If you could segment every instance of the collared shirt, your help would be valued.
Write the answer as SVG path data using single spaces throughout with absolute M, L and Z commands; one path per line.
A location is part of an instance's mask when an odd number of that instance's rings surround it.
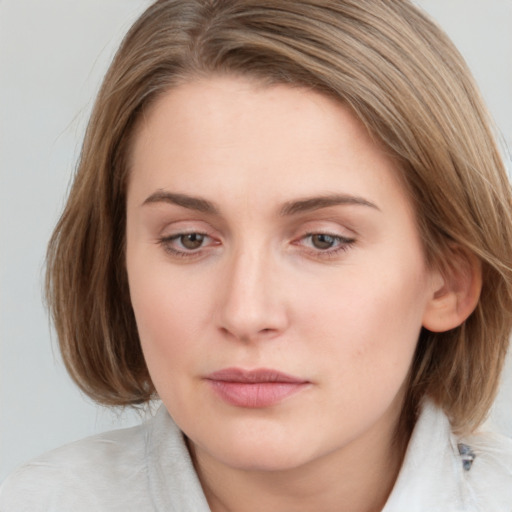
M 182 434 L 162 405 L 155 417 L 136 427 L 104 433 L 60 448 L 38 458 L 16 470 L 4 483 L 0 491 L 0 512 L 209 512 L 209 508 L 193 465 Z M 426 401 L 411 437 L 400 473 L 383 512 L 512 512 L 512 440 L 492 434 L 479 434 L 463 440 L 457 438 L 451 431 L 449 421 L 440 409 Z

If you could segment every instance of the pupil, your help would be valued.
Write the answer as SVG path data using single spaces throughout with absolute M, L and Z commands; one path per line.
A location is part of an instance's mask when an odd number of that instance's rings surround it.
M 185 248 L 190 249 L 190 250 L 199 248 L 202 244 L 205 236 L 197 233 L 190 233 L 192 234 L 183 235 L 181 240 L 182 244 Z
M 312 242 L 315 248 L 320 249 L 327 249 L 331 248 L 334 244 L 335 241 L 333 236 L 322 234 L 317 234 L 312 236 Z

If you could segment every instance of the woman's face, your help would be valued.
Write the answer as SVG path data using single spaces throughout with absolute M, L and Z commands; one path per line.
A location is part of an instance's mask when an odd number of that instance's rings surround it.
M 190 439 L 198 455 L 232 467 L 265 470 L 292 468 L 360 446 L 389 442 L 400 411 L 405 382 L 426 311 L 438 279 L 427 269 L 411 205 L 397 177 L 396 164 L 373 140 L 347 107 L 313 91 L 287 86 L 263 87 L 245 79 L 214 78 L 182 85 L 162 96 L 141 121 L 134 143 L 127 204 L 127 267 L 131 297 L 144 354 L 156 390 L 174 419 Z

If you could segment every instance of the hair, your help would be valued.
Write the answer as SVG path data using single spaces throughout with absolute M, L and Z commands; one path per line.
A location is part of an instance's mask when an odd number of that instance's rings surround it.
M 244 76 L 269 84 L 288 84 L 322 92 L 349 106 L 373 136 L 400 162 L 398 171 L 413 202 L 428 264 L 447 270 L 453 264 L 453 251 L 462 251 L 479 260 L 483 275 L 483 286 L 477 308 L 461 326 L 445 333 L 421 332 L 410 373 L 402 417 L 411 426 L 423 397 L 428 396 L 446 411 L 455 430 L 469 433 L 485 419 L 496 393 L 512 326 L 512 203 L 510 185 L 493 136 L 490 119 L 465 62 L 446 35 L 426 15 L 406 0 L 160 0 L 150 6 L 129 30 L 108 71 L 96 101 L 84 141 L 74 182 L 66 206 L 49 243 L 46 293 L 66 367 L 78 386 L 94 400 L 107 405 L 134 405 L 149 401 L 156 394 L 141 349 L 129 293 L 125 262 L 126 193 L 131 142 L 141 114 L 167 91 L 189 81 L 216 75 Z

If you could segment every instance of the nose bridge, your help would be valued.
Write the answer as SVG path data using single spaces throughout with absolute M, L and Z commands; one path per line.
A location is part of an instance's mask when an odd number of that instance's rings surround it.
M 245 340 L 249 340 L 264 333 L 277 332 L 284 328 L 285 320 L 285 313 L 280 298 L 278 280 L 276 276 L 277 269 L 268 245 L 252 240 L 233 249 L 232 255 L 226 262 L 226 270 L 224 286 L 220 308 L 221 327 L 237 338 Z

